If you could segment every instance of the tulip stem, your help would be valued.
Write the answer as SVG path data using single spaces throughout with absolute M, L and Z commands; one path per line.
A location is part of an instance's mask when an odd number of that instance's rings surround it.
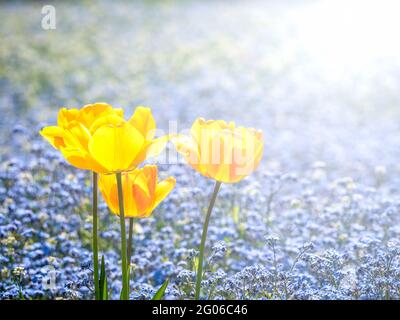
M 98 213 L 97 215 L 98 207 L 98 174 L 94 171 L 92 177 L 93 178 L 92 195 L 92 218 L 93 222 L 92 231 L 92 236 L 93 258 L 94 279 L 95 295 L 95 299 L 98 300 L 100 299 L 99 281 L 98 264 Z
M 125 224 L 124 207 L 123 198 L 122 181 L 121 174 L 119 171 L 116 175 L 118 191 L 119 214 L 120 218 L 121 238 L 121 256 L 122 260 L 121 264 L 122 270 L 122 292 L 121 296 L 122 300 L 129 300 L 129 291 L 127 270 L 127 259 L 126 254 L 127 256 L 126 243 L 126 233 Z
M 133 222 L 134 222 L 133 218 L 129 218 L 129 229 L 128 244 L 127 255 L 128 261 L 128 265 L 130 265 L 131 261 L 132 252 L 132 248 L 133 232 Z
M 209 222 L 212 210 L 214 206 L 218 192 L 220 188 L 221 184 L 221 182 L 217 181 L 216 182 L 212 196 L 210 201 L 205 220 L 203 227 L 201 242 L 199 250 L 199 257 L 198 264 L 196 281 L 195 296 L 195 300 L 199 300 L 200 295 L 201 283 L 203 272 L 203 262 L 205 245 L 207 234 Z

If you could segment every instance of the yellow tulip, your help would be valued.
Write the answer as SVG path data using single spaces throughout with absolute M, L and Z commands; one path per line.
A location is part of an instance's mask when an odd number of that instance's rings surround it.
M 172 141 L 179 153 L 183 154 L 188 164 L 201 174 L 220 182 L 229 183 L 236 183 L 253 172 L 257 167 L 261 160 L 263 152 L 263 137 L 262 132 L 251 128 L 235 127 L 233 122 L 227 123 L 222 120 L 206 120 L 199 118 L 192 125 L 189 136 L 179 135 L 172 137 Z
M 142 218 L 149 217 L 153 211 L 160 203 L 172 190 L 176 183 L 175 178 L 170 177 L 158 183 L 157 174 L 157 166 L 153 165 L 147 165 L 142 168 L 128 172 L 122 173 L 122 188 L 124 203 L 124 213 L 126 218 Z M 114 214 L 119 215 L 119 209 L 117 183 L 114 175 L 101 174 L 99 180 L 99 186 L 103 197 L 110 209 Z
M 78 168 L 86 170 L 91 170 L 98 173 L 107 173 L 128 171 L 133 169 L 148 157 L 159 155 L 169 138 L 166 136 L 153 140 L 156 127 L 150 108 L 138 107 L 129 121 L 123 120 L 123 109 L 116 109 L 104 102 L 87 105 L 80 109 L 69 109 L 63 108 L 59 111 L 57 125 L 43 128 L 39 133 L 48 140 L 52 146 L 60 151 L 69 163 Z

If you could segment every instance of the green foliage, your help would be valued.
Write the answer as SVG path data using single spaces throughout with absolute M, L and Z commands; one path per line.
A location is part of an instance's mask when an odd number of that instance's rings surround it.
M 108 300 L 108 289 L 107 278 L 105 268 L 104 255 L 103 255 L 101 260 L 100 277 L 100 296 L 101 300 Z
M 152 300 L 161 300 L 163 297 L 165 293 L 165 291 L 169 283 L 169 279 L 167 279 L 162 285 L 153 297 Z

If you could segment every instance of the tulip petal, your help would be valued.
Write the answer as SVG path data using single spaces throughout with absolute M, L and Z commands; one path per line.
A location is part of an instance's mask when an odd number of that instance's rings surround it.
M 167 135 L 155 139 L 151 141 L 151 142 L 147 148 L 146 153 L 146 158 L 149 157 L 156 157 L 165 149 L 166 145 L 169 140 L 169 136 Z
M 174 145 L 176 149 L 177 152 L 185 156 L 187 156 L 189 152 L 194 151 L 198 152 L 197 151 L 197 143 L 190 137 L 183 135 L 179 134 L 175 134 L 171 136 L 171 141 Z
M 132 217 L 136 215 L 137 211 L 136 205 L 135 196 L 133 193 L 133 180 L 135 179 L 135 175 L 132 175 L 132 173 L 123 173 L 122 176 L 122 182 L 123 194 L 124 206 L 125 216 L 128 217 Z M 117 210 L 117 214 L 119 215 L 119 207 Z M 116 184 L 116 178 L 113 174 L 115 182 Z
M 230 182 L 230 169 L 233 163 L 233 144 L 232 131 L 225 132 L 219 136 L 219 141 L 220 145 L 213 148 L 213 159 L 219 159 L 219 163 L 214 160 L 209 165 L 207 169 L 207 173 L 213 178 L 218 181 L 223 182 Z M 215 154 L 218 153 L 218 156 Z
M 65 142 L 64 140 L 65 136 L 65 132 L 62 128 L 55 126 L 47 126 L 49 127 L 44 127 L 39 133 L 56 149 L 60 150 L 60 148 L 65 147 Z
M 197 118 L 192 125 L 191 130 L 190 128 L 190 133 L 193 139 L 200 145 L 201 140 L 201 136 L 206 120 L 203 118 Z
M 136 185 L 139 188 L 149 197 L 151 196 L 148 184 L 148 181 L 147 177 L 144 173 L 144 168 L 148 167 L 146 165 L 145 167 L 141 169 L 137 169 L 130 173 L 129 173 L 132 178 L 132 184 Z
M 59 127 L 63 128 L 69 125 L 69 123 L 77 118 L 79 113 L 79 110 L 74 108 L 72 109 L 61 108 L 59 111 L 57 119 L 57 123 Z
M 151 214 L 151 210 L 152 198 L 146 194 L 143 190 L 136 185 L 132 185 L 132 193 L 134 196 L 135 201 L 136 211 L 134 214 L 134 217 L 141 218 L 149 216 Z
M 85 170 L 92 170 L 90 161 L 88 161 L 88 155 L 80 149 L 79 148 L 75 148 L 65 147 L 67 148 L 63 148 L 60 150 L 66 160 L 72 165 L 80 169 Z
M 156 126 L 155 121 L 151 112 L 151 109 L 146 107 L 140 106 L 138 106 L 135 110 L 134 114 L 132 116 L 129 120 L 130 123 L 144 136 L 146 140 L 152 140 L 155 135 Z
M 82 107 L 79 111 L 79 113 L 77 117 L 77 120 L 83 124 L 86 128 L 90 128 L 94 121 L 100 117 L 110 114 L 116 113 L 115 112 L 111 105 L 110 105 L 106 103 L 95 103 L 93 104 L 89 104 Z
M 86 153 L 87 152 L 87 148 L 90 137 L 90 134 L 88 130 L 80 122 L 73 120 L 68 125 L 65 130 L 67 133 L 67 138 L 69 138 L 70 139 L 66 141 L 66 144 L 72 144 L 76 146 L 79 146 L 79 148 L 84 149 Z
M 176 182 L 176 178 L 170 177 L 166 179 L 157 184 L 155 195 L 155 200 L 152 209 L 153 210 L 160 204 L 162 200 L 164 200 L 167 195 L 172 191 L 175 186 Z
M 143 174 L 146 179 L 149 192 L 152 195 L 154 195 L 156 189 L 158 177 L 157 179 L 157 173 L 158 171 L 157 166 L 153 165 L 146 165 L 142 170 Z
M 263 148 L 263 141 L 262 132 L 251 128 L 236 127 L 234 122 L 226 122 L 222 120 L 209 120 L 207 121 L 202 118 L 198 118 L 193 124 L 190 132 L 192 136 L 188 137 L 179 135 L 173 136 L 171 140 L 178 152 L 184 155 L 187 162 L 196 170 L 203 175 L 221 182 L 232 183 L 237 182 L 253 172 L 257 167 L 262 158 Z
M 171 177 L 157 184 L 157 174 L 158 170 L 157 166 L 151 165 L 147 165 L 142 168 L 127 172 L 122 174 L 122 184 L 124 200 L 125 217 L 142 218 L 150 216 L 154 208 L 165 198 L 175 185 L 175 179 Z M 113 213 L 119 215 L 117 184 L 115 175 L 106 174 L 108 175 L 101 174 L 99 178 L 99 188 L 104 199 Z
M 115 175 L 105 174 L 101 174 L 100 173 L 98 182 L 101 193 L 105 201 L 108 205 L 111 211 L 116 215 L 118 211 L 115 210 L 118 208 L 117 187 Z
M 116 183 L 112 185 L 109 194 L 109 202 L 108 204 L 110 209 L 114 214 L 119 215 L 119 211 L 118 192 L 118 188 Z M 115 179 L 116 178 L 115 175 L 111 175 L 111 177 Z M 124 208 L 125 210 L 125 206 L 124 204 Z
M 89 129 L 90 133 L 93 135 L 97 129 L 105 125 L 113 125 L 117 126 L 123 123 L 124 121 L 124 119 L 120 116 L 116 114 L 110 114 L 103 116 L 96 119 L 92 124 Z
M 144 139 L 140 132 L 127 122 L 122 122 L 121 124 L 115 125 L 105 125 L 97 129 L 91 138 L 89 144 L 89 151 L 92 157 L 106 169 L 110 172 L 118 172 L 130 170 L 133 161 L 142 149 L 144 143 Z
M 200 163 L 200 156 L 197 143 L 196 142 L 192 137 L 188 137 L 183 135 L 175 135 L 171 137 L 171 141 L 174 145 L 178 153 L 182 154 L 185 158 L 186 162 L 190 165 L 196 170 L 200 172 L 201 172 Z

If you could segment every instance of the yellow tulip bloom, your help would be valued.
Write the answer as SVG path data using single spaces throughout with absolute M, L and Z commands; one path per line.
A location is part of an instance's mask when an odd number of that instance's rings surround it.
M 154 119 L 149 108 L 137 107 L 134 114 L 128 122 L 123 119 L 123 109 L 116 109 L 104 102 L 87 105 L 80 109 L 70 109 L 62 108 L 59 112 L 57 122 L 58 126 L 51 126 L 43 128 L 39 133 L 49 141 L 51 145 L 60 151 L 69 163 L 78 168 L 101 173 L 121 172 L 133 169 L 148 157 L 155 156 L 161 152 L 169 138 L 166 136 L 157 139 L 153 139 L 156 127 Z
M 172 140 L 178 152 L 183 154 L 188 164 L 201 174 L 220 182 L 229 183 L 236 183 L 253 172 L 257 167 L 261 160 L 263 152 L 263 137 L 262 132 L 251 128 L 235 127 L 233 122 L 227 123 L 222 120 L 206 120 L 199 118 L 192 125 L 189 136 L 181 135 L 174 136 Z
M 142 218 L 149 217 L 162 200 L 171 192 L 174 187 L 176 182 L 175 178 L 170 177 L 158 183 L 157 174 L 157 166 L 153 165 L 147 165 L 140 169 L 136 169 L 130 172 L 122 173 L 122 187 L 124 203 L 124 212 L 126 218 Z M 101 174 L 99 180 L 99 187 L 103 197 L 110 209 L 114 214 L 119 215 L 119 208 L 117 182 L 114 175 Z

